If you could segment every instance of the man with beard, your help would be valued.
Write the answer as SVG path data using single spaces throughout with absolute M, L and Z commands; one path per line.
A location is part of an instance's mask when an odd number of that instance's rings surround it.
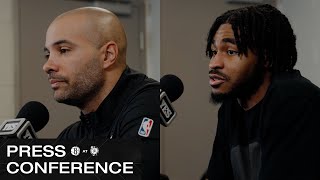
M 222 103 L 218 113 L 218 124 L 212 154 L 207 172 L 208 180 L 254 180 L 287 179 L 320 179 L 320 110 L 320 89 L 302 76 L 299 71 L 294 69 L 297 60 L 296 39 L 287 17 L 275 8 L 269 5 L 259 5 L 227 11 L 216 19 L 208 33 L 206 53 L 210 59 L 209 68 L 209 83 L 212 88 L 211 99 L 214 104 Z
M 129 68 L 126 64 L 126 53 L 127 43 L 124 29 L 118 18 L 111 12 L 101 8 L 87 7 L 83 7 L 66 12 L 55 18 L 48 28 L 46 35 L 46 39 L 44 51 L 47 60 L 42 69 L 48 74 L 48 79 L 54 92 L 54 99 L 58 102 L 78 107 L 81 111 L 80 121 L 73 124 L 68 127 L 59 135 L 59 139 L 68 140 L 105 138 L 103 139 L 134 139 L 143 140 L 148 139 L 159 140 L 159 83 L 154 80 L 149 78 L 144 75 Z

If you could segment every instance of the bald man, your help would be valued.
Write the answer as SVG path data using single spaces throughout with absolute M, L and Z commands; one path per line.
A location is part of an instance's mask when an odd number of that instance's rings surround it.
M 126 63 L 126 56 L 127 42 L 124 29 L 118 18 L 111 12 L 102 8 L 88 7 L 84 7 L 66 12 L 57 17 L 50 25 L 47 31 L 44 51 L 47 60 L 42 69 L 47 73 L 49 82 L 54 93 L 54 99 L 58 102 L 77 107 L 81 110 L 80 121 L 73 124 L 68 127 L 59 135 L 59 139 L 68 140 L 105 138 L 112 139 L 116 138 L 125 139 L 159 139 L 159 83 L 148 77 L 129 68 Z

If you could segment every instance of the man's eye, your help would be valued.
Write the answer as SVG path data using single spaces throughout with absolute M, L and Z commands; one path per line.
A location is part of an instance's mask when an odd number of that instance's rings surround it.
M 66 48 L 61 48 L 60 51 L 61 54 L 64 54 L 68 52 L 70 50 Z
M 44 59 L 49 59 L 50 53 L 48 52 L 46 52 L 44 56 L 46 58 Z
M 227 50 L 227 54 L 231 56 L 235 55 L 239 55 L 239 52 L 232 50 Z

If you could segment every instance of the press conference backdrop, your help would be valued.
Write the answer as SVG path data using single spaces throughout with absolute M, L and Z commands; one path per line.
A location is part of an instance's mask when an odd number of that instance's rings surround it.
M 42 71 L 42 66 L 45 62 L 43 50 L 45 39 L 46 29 L 53 19 L 58 15 L 68 10 L 84 6 L 92 6 L 94 1 L 76 0 L 19 0 L 18 3 L 20 48 L 19 65 L 19 81 L 18 104 L 21 105 L 31 100 L 36 100 L 41 102 L 46 105 L 50 113 L 50 118 L 49 122 L 44 129 L 39 132 L 38 136 L 42 138 L 55 138 L 65 127 L 79 119 L 80 112 L 77 108 L 57 103 L 53 99 L 53 93 L 47 80 L 47 75 Z M 120 21 L 124 24 L 127 34 L 128 44 L 127 63 L 133 68 L 145 72 L 145 53 L 144 48 L 141 44 L 141 37 L 144 33 L 144 5 L 143 0 L 133 0 L 131 6 L 131 14 L 120 15 Z
M 18 58 L 17 53 L 18 55 L 18 38 L 17 33 L 18 35 L 18 31 L 17 24 L 18 26 L 16 11 L 16 4 L 15 0 L 1 0 L 0 3 L 0 55 L 0 101 L 1 99 L 0 108 L 0 122 L 5 119 L 11 118 L 15 113 L 15 108 L 17 104 L 16 91 L 18 85 L 15 80 L 16 78 L 16 66 Z
M 320 1 L 316 0 L 305 1 L 305 3 L 299 0 L 278 0 L 278 8 L 285 14 L 286 14 L 290 22 L 297 37 L 297 42 L 298 60 L 296 66 L 297 69 L 301 70 L 302 75 L 309 79 L 315 84 L 320 87 L 320 38 L 319 34 L 320 28 L 320 14 L 319 10 L 320 6 Z

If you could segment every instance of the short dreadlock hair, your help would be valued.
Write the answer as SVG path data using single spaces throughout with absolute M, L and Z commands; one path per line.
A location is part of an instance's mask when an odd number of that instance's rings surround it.
M 269 70 L 275 74 L 286 71 L 292 71 L 297 61 L 296 38 L 292 28 L 286 16 L 274 7 L 266 4 L 267 5 L 262 5 L 246 7 L 227 11 L 216 19 L 211 28 L 208 34 L 206 51 L 206 55 L 210 58 L 212 57 L 211 45 L 215 34 L 219 27 L 223 24 L 231 24 L 234 34 L 237 46 L 240 54 L 248 55 L 248 49 L 252 50 L 254 54 L 258 56 L 258 60 L 261 63 L 269 62 Z

